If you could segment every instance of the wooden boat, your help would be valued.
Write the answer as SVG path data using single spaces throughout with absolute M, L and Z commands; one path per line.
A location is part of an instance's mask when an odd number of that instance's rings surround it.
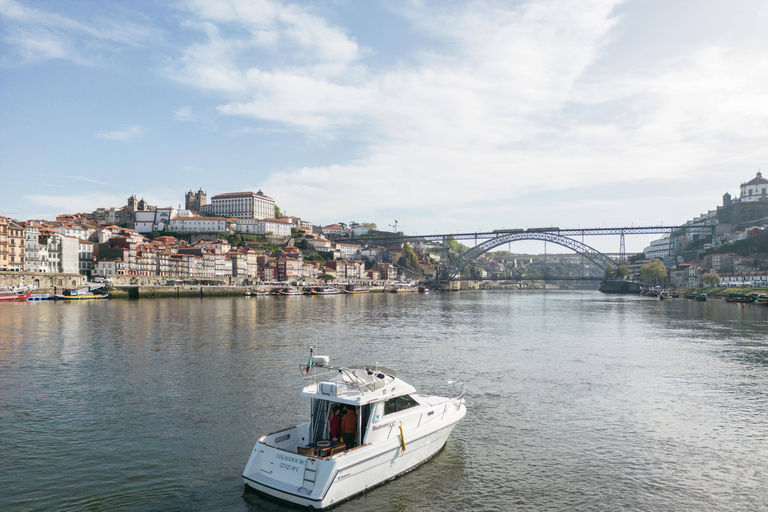
M 97 300 L 106 299 L 109 297 L 109 293 L 99 294 L 95 294 L 90 288 L 78 289 L 71 288 L 64 290 L 63 294 L 54 294 L 55 300 L 66 300 L 70 301 L 75 300 Z
M 346 294 L 354 294 L 369 293 L 369 289 L 361 286 L 348 285 L 342 290 Z
M 725 297 L 725 302 L 742 303 L 749 303 L 754 302 L 757 298 L 756 296 L 747 294 L 731 294 Z

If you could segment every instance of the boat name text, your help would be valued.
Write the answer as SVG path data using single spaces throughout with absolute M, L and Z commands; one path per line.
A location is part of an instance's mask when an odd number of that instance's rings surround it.
M 299 465 L 304 465 L 304 460 L 300 459 L 296 457 L 285 455 L 281 453 L 276 453 L 276 458 L 286 462 L 280 462 L 279 466 L 281 470 L 282 469 L 294 472 L 298 472 L 300 470 Z
M 372 427 L 374 431 L 384 428 L 389 428 L 394 427 L 395 423 L 396 422 L 392 421 L 387 423 Z

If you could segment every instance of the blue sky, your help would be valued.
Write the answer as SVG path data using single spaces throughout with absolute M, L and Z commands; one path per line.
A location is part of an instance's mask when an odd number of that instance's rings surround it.
M 269 0 L 73 2 L 0 0 L 0 213 L 21 220 L 123 205 L 132 193 L 158 206 L 182 205 L 185 191 L 201 188 L 210 194 L 263 189 L 287 213 L 318 223 L 375 221 L 381 228 L 397 219 L 405 233 L 491 230 L 499 227 L 653 225 L 676 225 L 720 204 L 723 192 L 738 195 L 738 185 L 754 177 L 768 157 L 768 62 L 767 3 L 760 1 L 439 1 L 327 1 L 290 3 Z

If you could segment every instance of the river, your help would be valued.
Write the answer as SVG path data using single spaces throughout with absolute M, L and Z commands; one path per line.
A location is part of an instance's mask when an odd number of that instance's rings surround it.
M 0 304 L 0 510 L 274 511 L 293 509 L 251 494 L 243 495 L 242 471 L 258 436 L 304 421 L 309 405 L 300 396 L 299 366 L 307 361 L 309 345 L 330 356 L 332 364 L 380 363 L 423 391 L 450 378 L 466 381 L 467 415 L 438 455 L 418 469 L 334 509 L 340 511 L 573 511 L 768 510 L 768 308 L 763 306 L 602 295 L 594 291 L 484 292 L 431 294 L 131 300 Z

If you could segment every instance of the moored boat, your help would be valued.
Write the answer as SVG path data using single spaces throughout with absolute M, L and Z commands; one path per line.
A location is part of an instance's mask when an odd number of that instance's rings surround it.
M 725 299 L 726 302 L 741 303 L 749 303 L 754 302 L 757 298 L 756 296 L 747 294 L 738 294 L 734 293 L 726 296 Z
M 301 506 L 322 509 L 333 506 L 411 470 L 433 456 L 442 448 L 453 429 L 466 413 L 463 395 L 463 384 L 450 381 L 451 391 L 448 397 L 417 394 L 415 388 L 396 377 L 394 372 L 377 365 L 350 367 L 329 367 L 325 357 L 318 361 L 310 356 L 310 362 L 301 369 L 306 385 L 300 395 L 310 399 L 310 418 L 306 423 L 259 437 L 242 475 L 246 488 Z M 347 425 L 356 425 L 356 432 L 347 439 L 349 444 L 331 437 L 331 419 L 337 407 L 349 409 L 350 419 Z M 342 423 L 349 418 L 343 415 Z
M 75 300 L 94 300 L 107 299 L 110 295 L 107 293 L 99 294 L 93 293 L 93 291 L 87 288 L 81 289 L 76 289 L 72 288 L 70 289 L 66 289 L 63 293 L 54 295 L 55 300 L 66 300 L 70 301 Z
M 339 289 L 332 287 L 312 287 L 309 294 L 312 295 L 334 295 L 343 293 Z
M 0 301 L 26 301 L 32 294 L 31 290 L 30 292 L 15 290 L 8 290 L 4 291 L 0 291 Z
M 24 283 L 24 277 L 22 276 L 20 285 L 4 288 L 0 288 L 0 301 L 6 302 L 7 301 L 25 301 L 33 294 L 35 287 L 33 286 L 26 286 Z
M 343 292 L 347 294 L 354 294 L 369 293 L 369 289 L 367 287 L 351 285 L 347 285 L 344 289 Z
M 29 302 L 36 301 L 40 301 L 55 300 L 56 296 L 50 293 L 42 294 L 36 294 L 32 293 L 26 300 Z

